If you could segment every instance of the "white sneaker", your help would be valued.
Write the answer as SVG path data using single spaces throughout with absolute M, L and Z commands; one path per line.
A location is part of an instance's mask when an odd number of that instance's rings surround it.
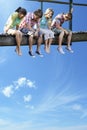
M 61 54 L 65 54 L 65 53 L 62 48 L 63 47 L 58 47 L 57 49 Z
M 71 47 L 70 46 L 65 48 L 71 53 L 75 52 L 71 49 Z

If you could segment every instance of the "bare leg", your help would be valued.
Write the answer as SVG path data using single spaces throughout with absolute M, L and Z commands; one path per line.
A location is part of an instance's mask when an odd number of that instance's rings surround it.
M 65 53 L 62 48 L 62 44 L 64 35 L 64 31 L 62 31 L 59 36 L 58 40 L 59 44 L 58 50 L 61 54 L 65 54 Z
M 75 52 L 71 49 L 70 45 L 72 36 L 72 32 L 70 31 L 67 38 L 67 45 L 66 49 L 72 53 Z
M 48 43 L 48 39 L 46 40 L 45 41 L 45 50 L 48 54 L 48 46 L 47 48 Z
M 35 56 L 32 52 L 32 46 L 34 42 L 33 35 L 29 36 L 29 55 L 33 57 L 35 57 Z
M 16 48 L 16 50 L 17 54 L 21 56 L 22 54 L 20 47 L 20 46 L 22 39 L 22 33 L 19 31 L 17 31 L 15 32 L 17 45 Z
M 67 46 L 69 47 L 71 42 L 72 34 L 72 32 L 70 31 L 67 38 Z
M 60 48 L 62 45 L 62 43 L 64 35 L 64 31 L 62 31 L 59 35 L 58 41 L 59 45 Z
M 33 40 L 33 35 L 32 35 L 30 36 L 29 37 L 29 51 L 33 52 L 32 51 L 32 46 L 34 41 Z
M 50 46 L 52 43 L 53 39 L 51 38 L 50 37 L 49 42 L 47 47 L 48 49 L 48 53 L 50 53 Z
M 39 53 L 40 49 L 40 46 L 42 42 L 42 36 L 41 35 L 38 39 L 37 48 L 36 52 L 37 50 Z

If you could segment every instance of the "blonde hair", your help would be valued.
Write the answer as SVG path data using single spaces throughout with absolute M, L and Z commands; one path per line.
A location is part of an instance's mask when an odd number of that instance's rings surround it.
M 44 14 L 45 15 L 46 15 L 50 12 L 52 12 L 52 16 L 54 13 L 53 9 L 49 8 L 47 8 Z

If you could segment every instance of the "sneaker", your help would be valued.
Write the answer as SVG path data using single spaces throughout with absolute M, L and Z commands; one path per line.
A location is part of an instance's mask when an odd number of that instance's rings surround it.
M 41 57 L 43 57 L 43 55 L 38 51 L 35 52 Z
M 75 52 L 71 49 L 71 47 L 70 46 L 65 48 L 71 53 Z
M 29 51 L 29 55 L 33 57 L 34 59 L 35 55 L 31 52 L 33 51 Z
M 58 47 L 57 49 L 61 54 L 65 54 L 65 53 L 62 48 L 63 47 Z

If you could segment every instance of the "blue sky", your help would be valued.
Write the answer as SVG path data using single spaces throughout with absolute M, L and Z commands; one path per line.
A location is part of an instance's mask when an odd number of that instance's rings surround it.
M 71 54 L 65 50 L 65 46 L 63 46 L 66 55 L 62 55 L 57 52 L 57 46 L 51 46 L 51 54 L 46 54 L 44 50 L 44 45 L 41 46 L 41 51 L 45 57 L 42 58 L 36 55 L 36 58 L 31 58 L 28 54 L 28 46 L 21 46 L 22 51 L 23 55 L 21 57 L 15 54 L 15 46 L 4 47 L 0 47 L 0 129 L 3 130 L 43 130 L 87 130 L 87 68 L 87 57 L 86 59 L 87 51 L 87 46 L 86 42 L 79 42 L 75 43 L 72 43 L 72 47 L 75 53 Z M 4 32 L 3 31 L 3 27 L 8 17 L 17 7 L 21 6 L 27 9 L 27 11 L 34 11 L 40 7 L 40 3 L 36 2 L 31 2 L 23 0 L 0 0 L 0 17 L 1 15 L 0 23 L 1 27 L 0 28 L 0 33 Z M 84 16 L 87 11 L 87 7 L 80 7 L 74 6 L 73 19 L 73 31 L 87 31 L 87 17 Z M 64 5 L 55 4 L 49 3 L 44 4 L 43 11 L 47 8 L 53 8 L 55 12 L 54 16 L 59 13 L 68 11 L 68 6 Z M 87 5 L 87 0 L 74 0 L 74 2 L 86 3 Z M 63 26 L 68 28 L 68 22 Z M 33 46 L 33 50 L 35 53 L 36 46 Z

